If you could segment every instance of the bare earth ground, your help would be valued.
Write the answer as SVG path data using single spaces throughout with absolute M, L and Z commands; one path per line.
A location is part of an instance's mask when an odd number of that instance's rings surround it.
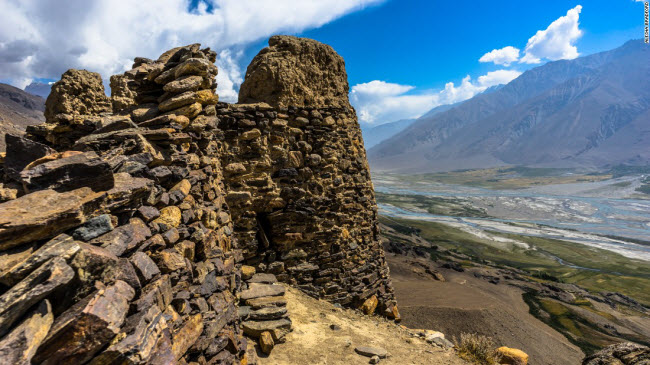
M 515 287 L 502 284 L 494 285 L 485 280 L 474 277 L 470 270 L 460 273 L 451 270 L 440 269 L 446 280 L 445 282 L 436 281 L 427 276 L 418 275 L 417 269 L 408 263 L 406 258 L 387 253 L 387 259 L 390 267 L 392 280 L 404 325 L 411 328 L 422 328 L 442 331 L 450 341 L 453 336 L 459 336 L 461 332 L 472 332 L 490 336 L 494 339 L 498 346 L 506 346 L 520 349 L 530 355 L 530 365 L 560 365 L 579 364 L 584 356 L 580 349 L 570 343 L 565 337 L 531 315 L 521 295 L 522 291 Z
M 409 331 L 390 321 L 377 317 L 367 317 L 353 310 L 340 309 L 327 302 L 310 298 L 296 289 L 288 287 L 286 292 L 287 306 L 293 325 L 293 332 L 287 335 L 285 343 L 276 345 L 269 357 L 260 356 L 259 363 L 264 365 L 303 364 L 368 364 L 370 359 L 356 354 L 354 350 L 356 346 L 382 347 L 390 354 L 388 358 L 381 360 L 379 364 L 397 364 L 402 365 L 419 364 L 459 365 L 467 363 L 456 356 L 453 350 L 445 350 L 428 344 L 423 340 L 411 336 Z M 330 325 L 339 326 L 338 330 L 331 329 Z

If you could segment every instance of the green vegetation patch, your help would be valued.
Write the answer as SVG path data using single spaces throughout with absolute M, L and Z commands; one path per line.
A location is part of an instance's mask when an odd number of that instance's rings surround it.
M 488 260 L 498 265 L 507 266 L 523 270 L 538 281 L 558 281 L 577 284 L 593 292 L 612 291 L 621 293 L 633 298 L 646 306 L 650 306 L 650 263 L 643 261 L 630 259 L 616 253 L 576 243 L 551 239 L 496 232 L 489 233 L 524 242 L 536 248 L 534 250 L 526 249 L 515 246 L 503 247 L 491 240 L 478 237 L 454 227 L 442 223 L 403 219 L 390 218 L 389 226 L 394 227 L 400 225 L 417 229 L 421 237 L 443 248 L 469 256 L 475 262 L 484 263 Z M 557 258 L 574 265 L 590 269 L 590 270 L 569 267 L 558 262 Z M 384 223 L 388 220 L 379 218 Z

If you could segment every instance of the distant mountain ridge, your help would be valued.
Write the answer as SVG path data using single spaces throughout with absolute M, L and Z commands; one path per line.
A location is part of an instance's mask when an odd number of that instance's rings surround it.
M 377 126 L 367 126 L 363 125 L 361 126 L 365 149 L 368 149 L 402 131 L 415 121 L 417 119 L 404 119 L 398 121 L 381 124 Z
M 5 84 L 0 83 L 0 151 L 5 151 L 5 134 L 10 133 L 19 135 L 24 133 L 25 128 L 29 125 L 39 124 L 45 121 L 43 114 L 45 107 L 45 99 L 39 96 L 33 95 L 15 87 Z
M 375 126 L 361 124 L 361 127 L 363 135 L 365 148 L 368 149 L 393 136 L 405 129 L 418 119 L 402 119 L 397 121 L 382 124 Z M 419 118 L 419 119 L 433 116 L 448 110 L 460 104 L 460 103 L 441 105 L 430 110 Z
M 39 96 L 43 98 L 43 99 L 47 99 L 48 96 L 51 90 L 52 85 L 48 83 L 38 82 L 32 82 L 27 86 L 25 87 L 25 91 L 31 94 Z
M 598 167 L 622 163 L 635 164 L 650 164 L 650 61 L 650 48 L 640 41 L 631 41 L 616 49 L 571 60 L 554 61 L 527 71 L 508 84 L 492 92 L 481 94 L 445 112 L 419 119 L 404 130 L 369 150 L 370 163 L 374 169 L 404 172 L 439 171 L 507 165 L 582 166 Z

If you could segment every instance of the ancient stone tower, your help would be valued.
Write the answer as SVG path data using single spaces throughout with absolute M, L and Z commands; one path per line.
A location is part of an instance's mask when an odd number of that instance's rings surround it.
M 7 136 L 7 155 L 2 165 L 0 224 L 0 356 L 17 363 L 165 364 L 169 363 L 232 364 L 245 358 L 246 342 L 241 330 L 255 338 L 258 321 L 238 317 L 239 303 L 256 296 L 263 284 L 249 282 L 250 271 L 273 274 L 278 280 L 297 287 L 312 296 L 392 318 L 399 318 L 378 236 L 377 209 L 359 126 L 348 100 L 347 76 L 342 58 L 329 47 L 312 40 L 275 35 L 249 66 L 238 104 L 219 103 L 216 93 L 216 53 L 196 45 L 171 49 L 155 60 L 136 58 L 133 69 L 111 78 L 111 98 L 106 97 L 98 74 L 70 69 L 55 86 L 47 102 L 47 123 L 28 129 L 28 138 Z M 292 322 L 280 311 L 270 330 L 275 340 L 280 340 Z

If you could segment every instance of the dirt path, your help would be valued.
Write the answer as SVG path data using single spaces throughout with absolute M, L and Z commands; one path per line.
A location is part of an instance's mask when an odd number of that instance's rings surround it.
M 404 325 L 441 331 L 450 339 L 454 336 L 459 336 L 461 332 L 473 332 L 493 337 L 498 344 L 523 350 L 529 355 L 531 365 L 579 364 L 584 355 L 562 335 L 528 313 L 528 307 L 523 300 L 520 289 L 501 283 L 497 285 L 491 284 L 486 280 L 477 278 L 469 271 L 458 273 L 452 270 L 440 270 L 447 281 L 442 282 L 418 275 L 403 257 L 388 254 L 387 258 L 390 267 L 392 280 Z
M 287 305 L 293 324 L 293 332 L 288 335 L 285 343 L 276 345 L 269 358 L 260 357 L 259 364 L 266 365 L 323 364 L 369 364 L 369 358 L 358 355 L 354 350 L 356 346 L 368 346 L 385 348 L 390 355 L 387 359 L 381 360 L 379 364 L 407 365 L 412 364 L 462 365 L 467 363 L 455 356 L 454 350 L 445 350 L 428 344 L 423 340 L 411 336 L 409 332 L 392 322 L 376 317 L 368 317 L 352 310 L 342 310 L 327 302 L 311 298 L 291 287 L 286 292 Z M 338 329 L 331 329 L 331 325 L 338 326 Z

